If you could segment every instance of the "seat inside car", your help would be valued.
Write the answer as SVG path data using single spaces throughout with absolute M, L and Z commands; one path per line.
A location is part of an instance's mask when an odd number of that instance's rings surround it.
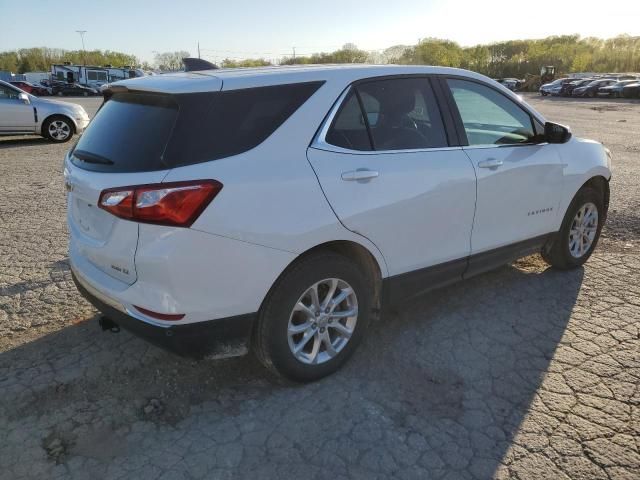
M 393 96 L 382 95 L 378 98 L 381 100 L 379 108 L 380 113 L 376 121 L 372 125 L 370 113 L 369 120 L 376 141 L 376 148 L 385 150 L 425 148 L 428 144 L 427 138 L 419 131 L 417 123 L 410 115 L 416 108 L 416 99 L 414 90 L 407 90 Z

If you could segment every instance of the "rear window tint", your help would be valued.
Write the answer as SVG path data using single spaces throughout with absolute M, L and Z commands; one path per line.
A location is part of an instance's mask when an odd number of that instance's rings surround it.
M 115 172 L 130 172 L 156 170 L 168 168 L 161 158 L 178 115 L 178 104 L 169 97 L 156 95 L 120 94 L 114 96 L 102 106 L 98 113 L 80 139 L 75 148 L 72 158 L 74 164 L 89 170 Z
M 183 166 L 214 160 L 246 152 L 263 142 L 281 125 L 321 86 L 323 82 L 310 82 L 219 92 L 172 95 L 124 93 L 116 94 L 104 104 L 76 146 L 72 160 L 77 165 L 84 169 L 107 172 L 136 172 L 158 170 Z
M 358 99 L 353 90 L 351 90 L 341 107 L 332 124 L 326 136 L 326 141 L 331 144 L 348 149 L 359 150 L 364 151 L 371 150 L 371 145 L 370 140 Z

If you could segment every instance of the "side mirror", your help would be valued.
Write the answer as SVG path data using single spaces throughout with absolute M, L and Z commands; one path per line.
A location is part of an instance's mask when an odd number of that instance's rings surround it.
M 25 93 L 19 93 L 18 95 L 18 99 L 24 103 L 27 104 L 31 103 L 30 102 L 28 95 Z
M 545 139 L 548 143 L 557 144 L 565 143 L 569 141 L 572 135 L 570 129 L 565 126 L 551 122 L 546 122 L 544 128 L 544 133 Z

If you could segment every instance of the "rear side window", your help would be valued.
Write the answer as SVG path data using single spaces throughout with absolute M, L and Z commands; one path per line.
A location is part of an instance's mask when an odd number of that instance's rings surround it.
M 348 95 L 337 114 L 330 129 L 327 134 L 326 141 L 330 144 L 348 149 L 365 151 L 371 149 L 371 145 L 361 108 L 354 90 L 351 90 Z
M 353 89 L 345 100 L 327 134 L 325 140 L 331 144 L 354 150 L 374 150 L 378 151 L 435 148 L 448 146 L 446 135 L 439 109 L 428 79 L 424 78 L 401 78 L 367 82 L 359 85 Z
M 89 170 L 109 172 L 136 172 L 166 169 L 214 160 L 246 152 L 263 142 L 281 125 L 321 86 L 323 82 L 303 83 L 218 92 L 172 95 L 124 93 L 115 94 L 105 103 L 79 141 L 73 153 L 72 160 L 76 165 Z
M 440 148 L 448 146 L 445 131 L 435 98 L 427 78 L 402 78 L 369 82 L 359 85 L 357 89 L 360 94 L 371 132 L 374 146 L 376 150 L 390 150 Z
M 199 94 L 185 95 L 181 100 L 181 111 L 173 136 L 175 140 L 168 145 L 166 157 L 170 160 L 172 166 L 182 166 L 226 157 L 242 153 L 255 147 L 264 141 L 283 123 L 321 86 L 323 82 L 312 82 L 218 92 L 213 94 L 210 103 L 205 103 Z

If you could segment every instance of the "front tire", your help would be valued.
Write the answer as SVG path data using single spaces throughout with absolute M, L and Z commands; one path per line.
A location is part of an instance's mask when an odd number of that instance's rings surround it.
M 335 372 L 349 359 L 362 339 L 370 321 L 374 287 L 358 265 L 347 257 L 331 252 L 320 252 L 304 258 L 292 266 L 280 277 L 263 303 L 253 337 L 253 351 L 261 362 L 274 373 L 294 381 L 305 382 L 317 380 Z
M 592 254 L 597 244 L 606 216 L 602 191 L 590 187 L 583 187 L 576 195 L 568 208 L 559 231 L 552 242 L 544 247 L 541 253 L 544 260 L 553 267 L 564 270 L 576 268 L 584 264 Z
M 47 119 L 43 124 L 42 131 L 43 136 L 56 143 L 63 143 L 68 141 L 73 137 L 74 131 L 74 126 L 70 119 L 62 116 L 55 116 Z

